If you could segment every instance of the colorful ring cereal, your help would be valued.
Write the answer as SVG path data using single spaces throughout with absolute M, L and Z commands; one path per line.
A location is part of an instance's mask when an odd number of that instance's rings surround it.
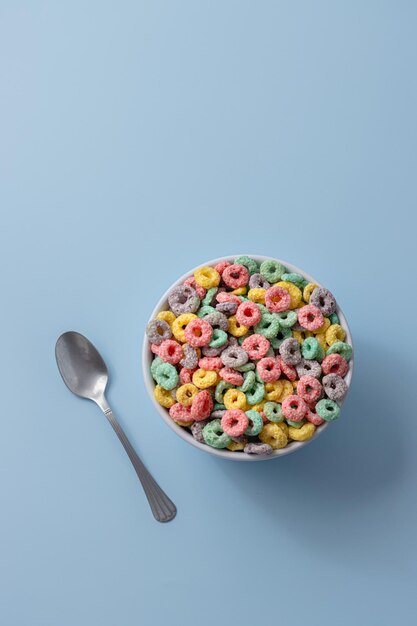
M 197 369 L 194 373 L 192 377 L 192 381 L 194 385 L 200 389 L 206 389 L 211 387 L 217 383 L 218 377 L 216 371 L 208 371 L 201 369 Z
M 154 377 L 156 381 L 162 388 L 167 390 L 171 390 L 175 388 L 178 382 L 179 376 L 177 371 L 175 367 L 168 363 L 162 362 L 157 368 Z
M 219 273 L 212 267 L 207 266 L 197 269 L 194 273 L 194 277 L 197 284 L 205 289 L 209 289 L 218 286 L 221 278 Z
M 172 334 L 170 325 L 164 320 L 159 319 L 155 319 L 148 323 L 146 330 L 147 337 L 152 344 L 160 345 L 162 342 L 171 338 Z
M 199 298 L 202 299 L 205 297 L 206 293 L 206 289 L 197 284 L 195 279 L 194 276 L 191 276 L 185 280 L 183 284 L 186 285 L 191 286 L 196 292 Z
M 317 403 L 315 408 L 317 413 L 323 420 L 327 421 L 331 421 L 335 419 L 339 416 L 340 411 L 340 407 L 333 400 L 329 399 L 322 399 Z
M 300 289 L 294 284 L 290 282 L 286 281 L 280 281 L 276 285 L 287 290 L 290 295 L 291 299 L 290 309 L 294 309 L 298 308 L 301 302 L 302 298 L 302 293 Z
M 255 325 L 254 330 L 256 334 L 260 334 L 268 339 L 275 338 L 280 329 L 279 325 L 279 321 L 274 314 L 270 313 L 262 313 L 261 319 L 259 323 Z
M 213 401 L 210 392 L 207 390 L 203 390 L 194 395 L 192 399 L 191 409 L 190 413 L 191 419 L 197 421 L 201 421 L 209 417 L 213 409 Z
M 309 360 L 314 360 L 321 355 L 321 347 L 317 339 L 313 337 L 309 337 L 304 340 L 301 347 L 301 352 L 304 359 Z
M 333 295 L 330 291 L 326 289 L 321 287 L 317 287 L 311 294 L 310 299 L 310 303 L 314 305 L 320 309 L 322 313 L 326 316 L 330 315 L 335 312 L 336 306 L 336 301 Z
M 237 258 L 236 258 L 234 262 L 234 264 L 238 264 L 242 265 L 247 268 L 248 271 L 250 275 L 252 275 L 258 272 L 258 265 L 256 261 L 246 256 L 241 256 Z
M 220 312 L 226 316 L 229 317 L 235 314 L 237 310 L 238 306 L 238 304 L 233 302 L 221 302 L 216 305 L 216 311 Z
M 244 409 L 246 405 L 246 398 L 245 394 L 237 389 L 229 388 L 225 393 L 223 397 L 223 401 L 226 408 L 231 410 L 236 409 Z
M 219 328 L 214 328 L 213 330 L 212 339 L 208 345 L 212 348 L 218 348 L 224 346 L 226 346 L 228 339 L 227 333 Z
M 339 376 L 343 377 L 347 374 L 349 367 L 347 361 L 339 354 L 335 353 L 327 356 L 323 359 L 322 366 L 322 370 L 325 375 L 330 374 L 336 374 Z
M 223 416 L 221 420 L 221 426 L 224 432 L 231 437 L 239 437 L 244 434 L 249 425 L 249 420 L 245 412 L 239 409 L 235 409 L 233 410 L 227 410 Z
M 246 267 L 242 265 L 237 264 L 233 264 L 225 268 L 222 274 L 222 279 L 225 284 L 229 287 L 233 289 L 237 289 L 247 285 L 249 280 L 249 273 Z
M 172 324 L 172 333 L 177 340 L 181 343 L 186 343 L 185 332 L 186 327 L 192 320 L 197 319 L 196 315 L 192 313 L 179 315 Z
M 326 354 L 328 355 L 336 353 L 341 355 L 346 361 L 350 360 L 352 356 L 352 347 L 348 344 L 343 342 L 337 341 L 330 346 L 327 350 Z
M 246 301 L 241 303 L 237 309 L 236 313 L 236 317 L 237 321 L 241 324 L 249 327 L 258 324 L 261 319 L 262 314 L 259 306 L 255 303 L 250 301 Z
M 202 357 L 198 362 L 199 369 L 200 368 L 206 370 L 214 371 L 215 370 L 221 370 L 223 367 L 223 363 L 220 357 Z
M 165 362 L 175 365 L 181 361 L 183 357 L 183 349 L 181 345 L 176 341 L 169 339 L 164 341 L 160 344 L 158 354 L 161 359 Z
M 224 433 L 219 419 L 214 419 L 206 425 L 203 429 L 202 433 L 205 443 L 208 445 L 219 449 L 227 447 L 231 442 L 230 436 Z
M 269 445 L 265 443 L 264 444 L 256 443 L 249 443 L 245 446 L 244 451 L 246 454 L 250 454 L 266 456 L 273 454 L 273 448 Z
M 297 388 L 297 394 L 308 404 L 318 401 L 320 399 L 322 392 L 322 386 L 318 379 L 310 375 L 306 375 L 301 377 L 298 383 Z
M 345 330 L 338 324 L 333 324 L 328 327 L 326 334 L 326 341 L 329 346 L 337 342 L 343 342 L 346 336 Z
M 286 418 L 292 421 L 297 422 L 301 421 L 305 416 L 307 412 L 308 408 L 306 402 L 299 396 L 295 395 L 291 395 L 283 400 L 282 405 L 282 411 L 285 417 Z
M 284 362 L 290 365 L 297 365 L 301 360 L 300 346 L 296 339 L 292 338 L 288 338 L 283 341 L 279 347 L 279 352 L 281 357 Z
M 184 333 L 185 338 L 188 344 L 195 348 L 204 346 L 209 344 L 212 338 L 213 334 L 213 329 L 211 325 L 203 319 L 198 318 L 191 321 L 186 327 Z
M 280 449 L 285 447 L 288 443 L 288 439 L 286 435 L 279 425 L 271 422 L 264 425 L 263 429 L 258 435 L 261 442 L 270 445 L 274 449 Z
M 271 382 L 275 381 L 279 379 L 281 375 L 281 370 L 279 362 L 276 357 L 265 357 L 257 362 L 257 371 L 262 381 L 267 382 Z
M 184 406 L 188 407 L 192 405 L 193 398 L 197 395 L 198 391 L 199 391 L 197 387 L 191 383 L 185 383 L 179 387 L 176 391 L 176 398 L 177 402 L 178 402 Z
M 291 297 L 287 290 L 275 285 L 266 290 L 265 297 L 265 304 L 269 311 L 273 313 L 280 313 L 289 309 L 291 302 Z
M 282 405 L 276 402 L 266 402 L 263 408 L 265 414 L 269 421 L 274 422 L 282 422 L 284 418 L 282 411 Z
M 183 353 L 184 355 L 182 359 L 179 363 L 184 367 L 190 369 L 196 369 L 198 362 L 198 355 L 196 349 L 189 345 L 190 344 L 185 343 L 182 347 Z
M 237 346 L 230 346 L 223 350 L 220 357 L 222 361 L 226 367 L 234 368 L 246 364 L 248 360 L 248 355 L 244 348 Z
M 260 268 L 260 272 L 261 276 L 265 278 L 269 283 L 275 283 L 281 279 L 282 275 L 286 271 L 284 266 L 278 261 L 274 260 L 266 260 L 262 262 Z
M 184 314 L 191 313 L 195 313 L 198 309 L 200 305 L 200 300 L 195 289 L 188 285 L 181 285 L 174 288 L 168 296 L 168 303 L 173 313 L 178 316 Z
M 227 367 L 223 367 L 219 372 L 220 377 L 227 382 L 233 385 L 241 386 L 244 381 L 243 375 L 239 372 L 232 368 Z
M 322 327 L 324 322 L 324 318 L 322 312 L 315 306 L 310 304 L 303 307 L 299 309 L 298 314 L 298 320 L 301 326 L 309 331 L 313 331 L 317 330 Z
M 342 378 L 336 374 L 329 374 L 323 377 L 322 382 L 323 388 L 328 398 L 334 401 L 341 401 L 345 395 L 347 391 L 347 385 L 343 378 Z
M 168 409 L 175 403 L 175 401 L 172 395 L 172 392 L 163 388 L 157 384 L 154 389 L 154 396 L 157 402 L 162 406 Z
M 305 441 L 310 440 L 313 436 L 316 429 L 315 425 L 312 423 L 306 423 L 300 428 L 289 427 L 289 438 L 296 441 Z
M 245 432 L 245 435 L 253 437 L 258 435 L 261 431 L 264 425 L 262 417 L 258 411 L 251 410 L 246 411 L 246 415 L 249 421 L 249 424 Z
M 259 273 L 255 273 L 250 276 L 249 281 L 249 288 L 252 289 L 260 289 L 265 290 L 269 288 L 271 286 L 269 282 Z

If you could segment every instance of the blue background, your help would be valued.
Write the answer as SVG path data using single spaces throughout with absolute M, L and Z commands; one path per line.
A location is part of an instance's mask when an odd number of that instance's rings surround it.
M 0 262 L 1 266 L 0 621 L 5 626 L 102 626 L 243 624 L 268 621 L 292 625 L 415 624 L 416 528 L 415 320 L 417 79 L 416 3 L 412 2 L 259 2 L 235 1 L 8 2 L 0 1 Z M 276 256 L 306 269 L 334 291 L 347 315 L 356 344 L 356 376 L 341 419 L 302 452 L 268 463 L 235 464 L 209 457 L 177 438 L 156 414 L 142 382 L 140 352 L 144 324 L 161 293 L 181 274 L 204 260 L 241 251 Z M 110 402 L 141 455 L 178 506 L 178 517 L 168 525 L 155 524 L 128 460 L 103 415 L 94 406 L 71 395 L 61 382 L 53 357 L 56 337 L 69 328 L 83 332 L 99 347 L 111 370 Z

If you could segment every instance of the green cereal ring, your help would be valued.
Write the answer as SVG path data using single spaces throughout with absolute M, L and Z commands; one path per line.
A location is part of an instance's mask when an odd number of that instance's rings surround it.
M 338 324 L 340 325 L 340 320 L 337 314 L 337 313 L 333 312 L 329 317 L 329 318 L 331 325 Z
M 156 356 L 153 360 L 150 367 L 151 374 L 154 379 L 155 380 L 156 380 L 155 375 L 156 377 L 156 372 L 159 366 L 164 363 L 160 357 Z
M 214 328 L 213 332 L 212 339 L 209 344 L 210 349 L 211 348 L 218 348 L 222 346 L 227 342 L 228 338 L 228 336 L 226 332 L 218 328 Z
M 255 379 L 258 383 L 262 383 L 263 381 L 259 374 L 258 368 L 257 370 L 256 368 L 255 375 Z
M 253 362 L 249 362 L 241 366 L 233 368 L 240 372 L 243 373 L 250 371 L 255 369 L 255 365 Z
M 294 428 L 300 428 L 308 421 L 305 419 L 300 420 L 302 421 L 296 422 L 292 421 L 287 419 L 286 421 L 288 425 Z
M 258 272 L 258 265 L 256 261 L 246 256 L 241 256 L 236 259 L 235 258 L 234 264 L 238 264 L 242 265 L 248 269 L 250 275 L 254 274 Z
M 256 303 L 261 311 L 262 314 L 266 313 L 270 314 L 270 312 L 267 307 L 263 304 L 259 302 Z
M 203 318 L 208 315 L 216 312 L 216 309 L 213 307 L 209 305 L 203 305 L 205 306 L 201 306 L 197 314 L 199 318 Z
M 274 314 L 268 313 L 263 313 L 260 322 L 254 326 L 254 332 L 263 335 L 265 338 L 270 339 L 277 336 L 277 334 L 280 328 L 278 318 Z
M 300 288 L 302 291 L 308 282 L 303 276 L 297 273 L 284 273 L 281 278 L 282 281 L 290 282 L 294 284 L 299 288 Z
M 272 422 L 282 422 L 284 418 L 282 411 L 281 403 L 271 402 L 266 402 L 263 408 L 263 411 L 268 419 Z
M 212 303 L 214 298 L 217 293 L 218 289 L 217 287 L 213 287 L 209 289 L 208 289 L 206 294 L 202 300 L 201 303 L 205 306 L 212 306 Z
M 348 344 L 344 342 L 338 341 L 330 346 L 327 351 L 327 355 L 331 354 L 336 353 L 340 354 L 346 361 L 349 361 L 352 355 L 352 347 Z
M 319 357 L 321 347 L 317 339 L 313 337 L 308 337 L 303 341 L 301 348 L 302 355 L 305 359 L 310 360 L 318 360 L 318 355 Z
M 246 392 L 246 398 L 248 403 L 252 405 L 258 404 L 263 400 L 265 393 L 265 387 L 263 383 L 256 381 L 252 388 Z
M 251 389 L 255 383 L 256 377 L 255 372 L 250 370 L 244 373 L 244 380 L 243 384 L 237 388 L 245 393 Z
M 317 403 L 315 408 L 317 413 L 320 417 L 326 421 L 331 421 L 337 418 L 340 412 L 340 408 L 337 403 L 329 399 L 322 399 Z
M 285 267 L 277 261 L 273 260 L 266 260 L 261 264 L 260 269 L 260 273 L 268 282 L 273 283 L 280 281 L 282 276 L 286 271 Z
M 244 434 L 248 436 L 254 436 L 258 435 L 261 431 L 263 427 L 263 421 L 262 417 L 258 411 L 253 410 L 249 410 L 245 412 L 245 413 L 248 418 L 250 423 Z
M 154 377 L 156 381 L 162 388 L 167 390 L 171 390 L 177 385 L 179 377 L 176 367 L 168 363 L 162 362 L 156 369 Z
M 276 350 L 278 349 L 284 340 L 292 337 L 292 332 L 290 328 L 280 328 L 277 334 L 277 336 L 270 339 L 270 343 L 273 349 Z
M 281 328 L 289 328 L 293 326 L 297 321 L 297 315 L 295 311 L 291 310 L 287 310 L 287 311 L 276 313 L 275 314 L 279 321 L 280 327 Z
M 213 406 L 213 411 L 218 410 L 226 410 L 226 408 L 224 404 L 215 402 Z
M 230 437 L 223 430 L 221 426 L 221 421 L 218 419 L 214 419 L 205 426 L 202 432 L 203 437 L 206 444 L 212 447 L 220 449 L 228 446 L 232 441 Z
M 229 389 L 233 387 L 234 386 L 230 384 L 223 380 L 221 380 L 217 385 L 215 391 L 215 399 L 217 403 L 222 403 L 223 405 L 223 397 L 225 392 Z

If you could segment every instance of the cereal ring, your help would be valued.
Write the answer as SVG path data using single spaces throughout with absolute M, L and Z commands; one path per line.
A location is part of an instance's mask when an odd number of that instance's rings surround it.
M 223 397 L 223 401 L 226 409 L 244 409 L 246 405 L 246 397 L 244 393 L 237 389 L 229 388 L 225 393 Z
M 232 316 L 228 318 L 228 330 L 230 334 L 236 337 L 240 337 L 245 335 L 249 331 L 249 327 L 244 325 L 240 324 L 236 318 L 236 316 Z
M 237 258 L 236 258 L 234 262 L 234 264 L 242 265 L 247 268 L 248 271 L 250 275 L 252 275 L 258 272 L 258 266 L 257 262 L 253 259 L 252 259 L 247 256 L 241 256 Z
M 224 432 L 228 434 L 231 437 L 239 437 L 244 434 L 249 425 L 249 420 L 246 414 L 242 410 L 238 409 L 234 409 L 232 410 L 227 410 L 223 416 L 221 420 L 221 426 Z
M 251 288 L 248 292 L 248 299 L 258 304 L 263 304 L 265 303 L 265 299 L 266 289 L 260 288 Z
M 273 402 L 266 402 L 263 408 L 264 413 L 269 421 L 277 423 L 278 422 L 282 422 L 284 418 L 282 411 L 281 403 Z
M 265 297 L 265 304 L 269 311 L 275 313 L 279 313 L 288 310 L 291 304 L 291 297 L 287 290 L 275 285 L 266 290 Z
M 206 289 L 210 289 L 219 285 L 221 277 L 220 274 L 212 267 L 207 266 L 197 269 L 194 273 L 194 277 L 197 284 Z
M 233 451 L 233 452 L 243 450 L 247 444 L 247 439 L 243 441 L 234 441 L 232 440 L 230 444 L 227 447 L 227 449 Z
M 219 370 L 223 368 L 223 363 L 220 357 L 204 357 L 199 360 L 198 364 L 199 368 L 210 371 Z
M 310 440 L 313 436 L 316 429 L 315 425 L 312 423 L 306 423 L 300 428 L 289 427 L 289 435 L 290 439 L 297 441 L 305 441 Z
M 306 422 L 307 421 L 304 417 L 300 422 L 294 422 L 288 419 L 286 421 L 288 427 L 292 427 L 298 429 L 302 427 Z
M 334 312 L 329 316 L 329 320 L 330 324 L 340 324 L 340 320 L 336 312 Z
M 150 344 L 151 352 L 158 356 L 159 356 L 159 346 L 155 344 Z
M 294 283 L 300 290 L 303 290 L 308 283 L 305 278 L 298 273 L 292 272 L 290 273 L 284 273 L 281 278 L 282 281 Z
M 282 389 L 280 399 L 281 402 L 288 397 L 294 393 L 294 391 L 293 384 L 289 381 L 284 379 L 283 381 L 282 379 Z
M 274 449 L 280 449 L 286 447 L 288 440 L 286 435 L 279 425 L 271 422 L 264 425 L 262 430 L 258 436 L 261 442 L 270 445 Z
M 204 420 L 203 421 L 197 422 L 192 423 L 190 429 L 193 436 L 198 442 L 203 443 L 204 443 L 204 438 L 202 432 L 205 426 L 207 425 L 208 421 Z
M 310 303 L 314 305 L 320 309 L 322 313 L 326 316 L 330 315 L 335 312 L 336 308 L 336 301 L 332 293 L 328 290 L 322 287 L 317 287 L 311 294 L 310 299 Z
M 311 295 L 314 290 L 319 287 L 317 284 L 313 283 L 309 283 L 304 287 L 303 292 L 303 298 L 305 302 L 309 303 Z
M 297 393 L 306 403 L 310 403 L 315 402 L 320 399 L 322 392 L 322 386 L 319 380 L 310 375 L 306 375 L 301 377 L 298 383 L 297 388 Z
M 349 344 L 339 341 L 332 344 L 327 350 L 327 355 L 336 353 L 341 355 L 346 361 L 349 361 L 352 355 L 352 348 Z
M 324 320 L 322 326 L 318 328 L 318 329 L 314 331 L 315 334 L 319 334 L 326 333 L 326 332 L 330 326 L 330 322 L 329 318 L 325 317 L 322 319 Z
M 227 382 L 233 385 L 239 386 L 243 384 L 244 380 L 243 375 L 232 368 L 228 367 L 223 367 L 219 372 L 220 377 Z
M 171 311 L 166 311 L 168 310 L 164 311 L 161 311 L 157 314 L 156 319 L 165 321 L 166 322 L 171 326 L 176 317 L 174 313 Z
M 340 411 L 340 407 L 333 400 L 329 399 L 321 399 L 316 405 L 316 412 L 320 417 L 326 421 L 331 421 L 335 419 L 339 416 Z
M 203 319 L 207 317 L 209 315 L 215 312 L 216 310 L 213 306 L 207 305 L 202 305 L 199 310 L 197 314 L 199 318 Z
M 266 279 L 270 283 L 275 283 L 281 279 L 282 275 L 286 271 L 284 266 L 276 260 L 271 259 L 263 261 L 260 267 L 260 273 L 262 277 Z
M 249 283 L 249 288 L 252 289 L 260 289 L 265 290 L 267 289 L 271 286 L 269 282 L 259 273 L 255 273 L 250 276 Z
M 249 362 L 244 365 L 236 367 L 234 368 L 238 371 L 244 373 L 255 369 L 255 364 L 250 362 Z
M 297 371 L 295 367 L 284 362 L 281 357 L 277 357 L 281 370 L 282 374 L 285 376 L 292 382 L 296 380 L 298 375 L 297 376 Z
M 222 279 L 225 284 L 232 289 L 237 289 L 247 285 L 249 280 L 249 273 L 247 269 L 242 265 L 237 264 L 233 264 L 226 268 L 225 269 L 222 274 Z
M 187 407 L 191 406 L 194 397 L 198 392 L 198 388 L 191 383 L 187 383 L 180 386 L 176 391 L 176 401 L 183 405 Z
M 156 381 L 162 388 L 167 390 L 171 390 L 176 386 L 178 382 L 179 376 L 175 367 L 168 363 L 162 362 L 157 368 L 154 377 Z
M 304 340 L 301 347 L 301 352 L 304 359 L 310 360 L 314 360 L 321 355 L 321 347 L 317 339 L 313 337 L 309 337 Z
M 241 299 L 237 296 L 229 292 L 220 292 L 216 295 L 216 299 L 218 303 L 231 302 L 233 302 L 240 306 L 241 302 Z
M 276 316 L 279 321 L 280 328 L 291 328 L 297 321 L 297 314 L 295 311 L 287 310 L 289 311 L 280 312 L 276 314 Z
M 192 381 L 194 385 L 200 389 L 206 389 L 216 384 L 218 379 L 216 371 L 208 371 L 201 369 L 197 369 L 194 373 L 192 377 Z
M 326 341 L 329 346 L 337 342 L 343 342 L 346 337 L 346 333 L 344 329 L 338 324 L 333 324 L 329 326 L 326 332 Z
M 157 402 L 164 407 L 169 409 L 175 402 L 171 392 L 163 388 L 157 384 L 154 389 L 154 396 Z
M 254 386 L 255 382 L 255 374 L 253 371 L 249 371 L 244 373 L 243 377 L 244 379 L 239 388 L 239 389 L 245 393 L 250 390 Z
M 214 328 L 213 331 L 212 339 L 209 344 L 209 347 L 213 348 L 217 348 L 221 347 L 226 346 L 228 339 L 227 333 L 224 331 L 218 328 Z
M 236 318 L 239 324 L 249 327 L 259 323 L 262 315 L 259 306 L 255 303 L 250 301 L 246 301 L 241 303 L 237 309 L 236 314 Z
M 225 448 L 231 443 L 231 438 L 225 433 L 224 433 L 219 419 L 214 419 L 207 424 L 203 429 L 202 433 L 205 443 L 210 446 L 218 449 Z
M 201 347 L 209 344 L 212 338 L 213 334 L 213 328 L 208 322 L 203 319 L 198 318 L 191 321 L 186 327 L 184 333 L 187 342 L 193 347 Z
M 170 417 L 176 422 L 192 422 L 191 415 L 190 417 L 191 407 L 186 407 L 177 402 L 170 407 L 169 412 Z
M 186 339 L 185 336 L 184 331 L 186 327 L 192 320 L 197 319 L 197 315 L 189 313 L 191 314 L 183 314 L 177 317 L 172 324 L 172 332 L 175 338 L 178 341 L 182 343 L 186 343 Z
M 284 388 L 284 381 L 282 380 L 271 382 L 265 384 L 265 391 L 264 395 L 265 399 L 269 402 L 280 402 L 281 398 Z
M 242 345 L 243 350 L 247 353 L 248 357 L 253 360 L 258 360 L 264 357 L 267 353 L 270 347 L 270 343 L 268 339 L 260 334 L 256 333 L 246 338 L 243 342 Z
M 274 452 L 272 448 L 269 444 L 249 443 L 244 447 L 244 453 L 248 454 L 263 455 L 270 455 Z
M 322 382 L 323 387 L 326 394 L 330 399 L 334 401 L 338 401 L 342 400 L 346 393 L 348 388 L 346 382 L 339 376 L 335 374 L 329 374 L 323 377 Z
M 173 289 L 168 297 L 168 302 L 171 309 L 176 316 L 189 313 L 194 313 L 200 307 L 200 300 L 196 291 L 194 288 L 188 285 L 180 285 Z
M 226 367 L 234 368 L 246 364 L 248 360 L 248 355 L 246 351 L 242 347 L 236 346 L 229 346 L 222 352 L 220 357 L 222 361 Z
M 158 356 L 165 362 L 175 365 L 179 363 L 183 357 L 183 349 L 181 345 L 176 341 L 170 339 L 162 342 L 159 348 Z
M 254 330 L 256 334 L 260 334 L 268 339 L 275 338 L 280 329 L 279 326 L 279 322 L 275 315 L 271 313 L 263 313 L 261 319 L 259 323 L 255 325 Z
M 278 350 L 284 340 L 292 337 L 292 332 L 290 328 L 280 328 L 277 333 L 276 337 L 272 337 L 270 340 L 272 348 L 276 350 Z
M 225 261 L 222 261 L 220 262 L 214 266 L 214 268 L 219 274 L 221 277 L 224 270 L 231 265 L 229 262 Z
M 280 365 L 278 359 L 270 357 L 265 357 L 257 362 L 257 371 L 262 381 L 267 382 L 273 382 L 279 379 L 281 375 L 281 370 Z
M 306 329 L 310 331 L 314 331 L 319 329 L 324 323 L 324 318 L 322 312 L 315 306 L 310 304 L 303 307 L 298 310 L 298 320 L 301 326 Z
M 186 285 L 190 286 L 195 290 L 197 294 L 200 299 L 204 298 L 206 294 L 206 289 L 205 289 L 196 283 L 194 276 L 190 276 L 185 280 L 183 284 Z
M 322 369 L 320 363 L 314 360 L 307 360 L 303 358 L 300 363 L 296 365 L 296 370 L 299 378 L 306 375 L 310 375 L 316 378 L 320 378 L 322 373 Z
M 297 365 L 301 360 L 301 355 L 300 348 L 299 344 L 296 339 L 292 338 L 288 338 L 283 341 L 279 348 L 279 352 L 281 357 L 284 362 L 290 365 Z
M 217 348 L 213 348 L 209 346 L 210 345 L 202 347 L 202 352 L 203 356 L 208 357 L 218 357 L 224 349 L 226 347 L 227 347 L 228 343 L 226 343 L 226 344 Z
M 214 307 L 216 303 L 216 299 L 215 297 L 218 291 L 218 287 L 213 287 L 209 289 L 208 289 L 206 294 L 202 300 L 201 304 L 203 305 L 210 306 Z
M 325 423 L 325 420 L 324 420 L 313 411 L 309 409 L 306 414 L 306 419 L 317 427 Z
M 232 388 L 232 385 L 223 380 L 219 380 L 221 381 L 217 384 L 215 391 L 215 399 L 217 403 L 220 403 L 224 405 L 224 395 L 228 389 Z
M 164 320 L 156 319 L 150 321 L 147 326 L 146 331 L 147 336 L 150 343 L 154 344 L 159 345 L 164 341 L 170 339 L 172 335 L 171 329 L 170 325 Z
M 257 436 L 261 431 L 263 427 L 263 421 L 262 417 L 258 411 L 251 410 L 246 411 L 246 415 L 249 421 L 249 424 L 245 432 L 245 435 L 250 436 Z
M 210 324 L 214 328 L 218 328 L 227 332 L 229 324 L 228 319 L 225 315 L 215 310 L 208 315 L 204 317 L 204 321 Z
M 286 418 L 292 421 L 297 422 L 301 421 L 305 416 L 308 409 L 306 402 L 298 395 L 291 395 L 283 400 L 282 405 L 282 411 L 285 417 Z
M 339 354 L 335 353 L 327 356 L 323 359 L 322 365 L 322 369 L 325 374 L 336 374 L 343 377 L 347 374 L 349 367 L 347 361 Z
M 184 356 L 180 361 L 180 365 L 186 368 L 191 369 L 196 369 L 198 362 L 198 355 L 196 349 L 189 345 L 190 344 L 185 343 L 182 347 L 183 352 Z
M 213 409 L 213 401 L 210 393 L 208 390 L 204 390 L 197 393 L 192 399 L 191 410 L 190 415 L 193 420 L 197 421 L 201 421 L 209 417 Z
M 221 302 L 216 305 L 216 311 L 217 311 L 223 314 L 228 317 L 235 314 L 238 307 L 238 304 L 234 302 Z
M 265 395 L 265 386 L 262 382 L 255 381 L 254 385 L 246 392 L 246 400 L 249 405 L 255 405 L 261 402 Z M 268 384 L 273 384 L 272 382 Z
M 302 298 L 302 293 L 300 289 L 294 284 L 290 282 L 286 281 L 281 281 L 277 283 L 276 282 L 276 286 L 283 288 L 290 294 L 291 300 L 290 309 L 294 309 L 298 308 L 301 302 Z

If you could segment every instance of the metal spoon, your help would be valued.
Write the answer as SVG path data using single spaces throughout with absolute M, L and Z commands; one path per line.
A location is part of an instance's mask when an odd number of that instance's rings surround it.
M 168 522 L 176 516 L 176 507 L 159 486 L 139 458 L 112 412 L 105 397 L 105 391 L 108 379 L 108 371 L 105 363 L 98 351 L 86 337 L 74 331 L 70 331 L 63 334 L 58 338 L 55 349 L 57 365 L 63 379 L 68 388 L 76 395 L 94 401 L 104 413 L 118 436 L 130 459 L 145 492 L 155 519 L 160 522 Z

